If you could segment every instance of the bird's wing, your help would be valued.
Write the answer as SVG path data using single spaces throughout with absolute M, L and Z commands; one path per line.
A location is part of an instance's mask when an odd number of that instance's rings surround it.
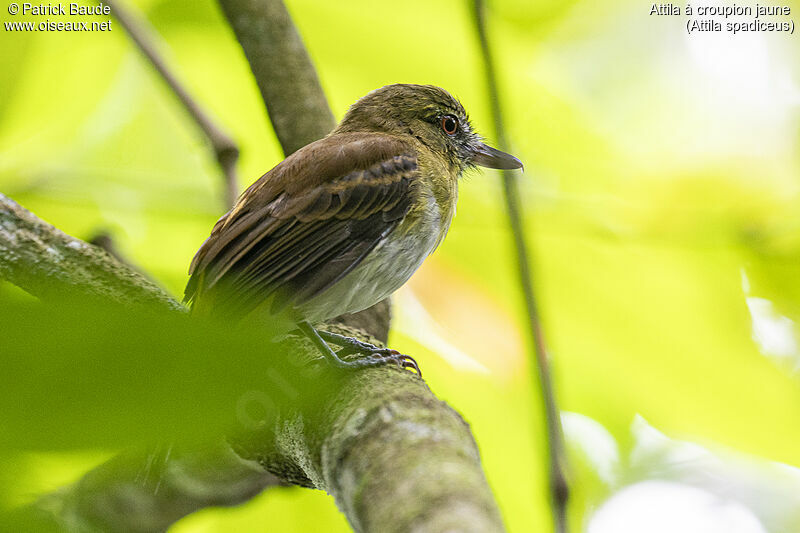
M 341 139 L 330 137 L 313 143 L 289 157 L 251 186 L 231 211 L 219 220 L 192 262 L 184 299 L 207 312 L 239 315 L 249 313 L 269 297 L 273 297 L 273 313 L 287 305 L 298 306 L 326 290 L 359 264 L 368 253 L 399 224 L 411 206 L 414 180 L 418 173 L 416 155 L 408 145 L 388 136 L 351 134 Z

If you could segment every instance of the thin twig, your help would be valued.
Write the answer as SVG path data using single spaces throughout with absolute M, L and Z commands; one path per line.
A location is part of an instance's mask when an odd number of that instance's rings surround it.
M 516 249 L 519 274 L 527 311 L 529 326 L 534 348 L 535 361 L 546 413 L 547 432 L 549 448 L 549 476 L 554 525 L 556 533 L 564 533 L 568 530 L 566 511 L 569 489 L 565 473 L 566 462 L 563 432 L 554 393 L 549 367 L 549 358 L 539 315 L 532 279 L 531 268 L 529 261 L 517 183 L 518 174 L 514 171 L 502 171 L 503 178 L 505 201 Z M 486 26 L 485 5 L 483 0 L 474 0 L 475 20 L 486 72 L 486 76 L 498 148 L 502 150 L 508 149 L 493 58 L 491 53 Z
M 239 154 L 239 150 L 232 138 L 217 125 L 192 97 L 186 89 L 173 73 L 163 57 L 157 52 L 154 38 L 155 32 L 142 17 L 138 17 L 121 6 L 119 0 L 104 0 L 104 3 L 110 6 L 114 15 L 139 49 L 150 62 L 177 97 L 205 135 L 213 148 L 217 161 L 222 170 L 225 182 L 225 197 L 226 207 L 232 207 L 238 195 L 238 183 L 235 167 Z

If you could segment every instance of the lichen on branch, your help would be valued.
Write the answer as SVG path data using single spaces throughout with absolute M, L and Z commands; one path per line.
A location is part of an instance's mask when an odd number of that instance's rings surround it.
M 153 305 L 178 311 L 185 311 L 184 307 L 151 281 L 109 255 L 106 251 L 66 234 L 40 219 L 6 196 L 0 193 L 0 279 L 5 279 L 43 300 L 65 298 L 75 295 L 96 297 L 127 305 Z

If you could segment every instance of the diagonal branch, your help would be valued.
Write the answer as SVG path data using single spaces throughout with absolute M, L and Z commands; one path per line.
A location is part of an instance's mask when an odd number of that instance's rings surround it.
M 502 171 L 506 207 L 517 253 L 518 272 L 527 310 L 529 330 L 534 346 L 535 366 L 545 408 L 547 437 L 549 446 L 549 477 L 555 532 L 564 533 L 568 530 L 566 511 L 569 489 L 565 473 L 566 461 L 563 432 L 549 368 L 549 358 L 532 281 L 532 276 L 520 204 L 516 171 Z M 490 47 L 486 22 L 485 5 L 484 0 L 474 0 L 475 23 L 485 67 L 487 84 L 498 147 L 502 150 L 509 150 L 504 124 L 495 67 Z
M 129 35 L 131 39 L 167 84 L 207 138 L 211 145 L 225 180 L 225 196 L 226 208 L 233 205 L 239 193 L 235 167 L 239 153 L 239 149 L 231 137 L 219 127 L 191 96 L 188 91 L 173 73 L 163 57 L 156 51 L 154 32 L 141 17 L 136 17 L 121 5 L 120 0 L 105 0 L 120 23 Z
M 123 453 L 88 473 L 74 485 L 44 496 L 39 503 L 39 507 L 46 509 L 74 531 L 90 531 L 95 530 L 137 532 L 164 531 L 175 522 L 194 511 L 211 506 L 232 506 L 242 504 L 267 488 L 282 484 L 278 478 L 264 470 L 258 463 L 240 458 L 226 445 L 222 444 L 202 452 L 182 453 L 167 449 L 151 455 L 148 461 L 142 461 L 142 457 L 135 452 Z
M 286 156 L 327 134 L 335 127 L 335 120 L 328 104 L 315 69 L 298 32 L 282 0 L 220 0 L 220 4 L 243 49 L 260 90 L 276 134 Z
M 102 249 L 70 236 L 41 220 L 9 198 L 0 193 L 0 279 L 5 279 L 42 299 L 61 299 L 76 294 L 87 295 L 128 305 L 141 305 L 154 304 L 158 307 L 184 312 L 184 307 L 151 281 L 115 259 Z
M 477 531 L 488 533 L 505 531 L 499 512 L 480 465 L 479 452 L 466 422 L 448 405 L 435 397 L 423 380 L 413 373 L 392 366 L 346 374 L 335 393 L 323 399 L 324 406 L 309 404 L 284 418 L 275 427 L 264 427 L 243 439 L 236 439 L 234 446 L 240 456 L 256 460 L 280 477 L 329 492 L 356 532 L 379 533 Z M 353 334 L 356 330 L 340 329 L 340 333 Z

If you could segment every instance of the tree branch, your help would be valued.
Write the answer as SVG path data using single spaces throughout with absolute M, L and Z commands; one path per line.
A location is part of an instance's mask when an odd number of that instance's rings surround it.
M 145 305 L 154 304 L 159 307 L 185 312 L 184 307 L 168 295 L 159 287 L 138 273 L 116 260 L 103 250 L 68 235 L 41 220 L 6 196 L 0 194 L 0 276 L 42 299 L 59 299 L 78 294 L 86 295 L 127 305 Z
M 111 8 L 115 16 L 135 44 L 167 84 L 207 138 L 211 145 L 223 174 L 225 185 L 225 197 L 226 207 L 232 207 L 238 196 L 238 181 L 236 175 L 236 164 L 239 154 L 239 149 L 233 140 L 221 127 L 214 123 L 210 117 L 191 96 L 188 91 L 173 73 L 171 69 L 157 51 L 155 46 L 154 31 L 141 17 L 137 17 L 123 8 L 118 0 L 104 0 Z
M 326 135 L 334 128 L 336 123 L 311 60 L 286 8 L 281 0 L 220 0 L 220 4 L 243 49 L 260 90 L 276 134 L 286 155 Z
M 454 531 L 498 532 L 504 530 L 496 505 L 481 468 L 478 450 L 467 424 L 451 407 L 436 398 L 424 382 L 415 374 L 392 366 L 346 374 L 332 397 L 324 397 L 324 405 L 308 404 L 271 425 L 234 440 L 234 447 L 241 456 L 257 460 L 269 470 L 296 483 L 330 492 L 356 532 L 397 533 L 411 531 L 441 532 Z M 343 334 L 353 334 L 354 330 L 338 329 Z
M 550 374 L 548 354 L 532 281 L 532 276 L 519 197 L 516 171 L 502 171 L 506 208 L 517 254 L 518 272 L 527 310 L 529 331 L 533 343 L 535 367 L 539 373 L 533 378 L 539 381 L 545 410 L 546 432 L 548 440 L 549 478 L 554 525 L 556 533 L 565 533 L 568 529 L 566 509 L 569 495 L 569 488 L 565 474 L 566 460 L 563 432 Z M 494 120 L 494 128 L 499 150 L 508 150 L 496 73 L 486 28 L 485 4 L 483 0 L 474 0 L 474 13 L 477 32 L 484 62 L 491 109 Z
M 280 484 L 280 479 L 262 469 L 256 462 L 243 460 L 225 444 L 202 452 L 178 452 L 165 448 L 154 454 L 148 454 L 148 461 L 142 461 L 142 452 L 130 452 L 120 455 L 90 472 L 74 485 L 48 495 L 40 500 L 39 507 L 47 510 L 73 531 L 124 531 L 129 533 L 163 531 L 182 517 L 200 509 L 211 506 L 234 506 L 245 502 L 268 487 Z

